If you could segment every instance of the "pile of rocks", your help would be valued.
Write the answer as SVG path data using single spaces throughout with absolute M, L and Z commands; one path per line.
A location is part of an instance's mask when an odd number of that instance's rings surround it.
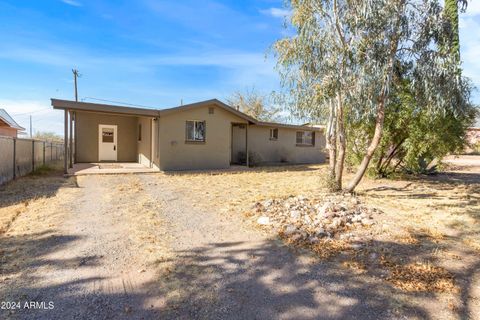
M 375 222 L 371 216 L 379 210 L 369 208 L 361 203 L 359 199 L 354 196 L 348 194 L 346 195 L 335 195 L 329 196 L 323 199 L 309 199 L 303 196 L 290 197 L 285 199 L 272 199 L 256 203 L 253 208 L 258 224 L 275 229 L 280 233 L 295 241 L 299 241 L 303 240 L 312 243 L 318 242 L 321 238 L 328 238 L 341 237 L 342 233 L 359 226 L 372 226 Z

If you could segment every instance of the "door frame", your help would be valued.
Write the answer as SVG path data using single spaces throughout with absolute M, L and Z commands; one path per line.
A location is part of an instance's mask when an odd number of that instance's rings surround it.
M 230 146 L 230 165 L 237 165 L 248 166 L 249 161 L 248 156 L 248 123 L 236 122 L 231 122 Z M 234 147 L 233 149 L 234 141 L 234 127 L 238 127 L 239 126 L 244 126 L 245 128 L 245 144 L 244 148 L 242 148 L 245 153 L 246 157 L 245 162 L 241 163 L 235 162 L 233 161 L 234 153 Z M 243 150 L 238 150 L 241 151 Z
M 110 161 L 117 162 L 118 160 L 118 126 L 116 125 L 99 124 L 98 127 L 98 160 L 99 162 L 104 161 Z M 115 155 L 114 159 L 101 159 L 101 150 L 103 142 L 102 139 L 102 129 L 104 128 L 113 128 L 114 130 L 114 138 L 113 140 Z

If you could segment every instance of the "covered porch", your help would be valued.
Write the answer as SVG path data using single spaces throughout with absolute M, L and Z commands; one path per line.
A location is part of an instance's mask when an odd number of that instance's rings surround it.
M 128 107 L 116 108 L 106 105 L 58 100 L 52 99 L 52 104 L 55 109 L 64 109 L 64 141 L 65 145 L 64 166 L 64 173 L 68 175 L 148 172 L 159 172 L 158 163 L 159 159 L 158 144 L 158 112 L 154 110 Z

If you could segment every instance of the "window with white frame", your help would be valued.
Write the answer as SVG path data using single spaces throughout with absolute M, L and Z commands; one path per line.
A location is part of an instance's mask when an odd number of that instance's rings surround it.
M 271 129 L 270 130 L 270 140 L 278 140 L 278 128 L 273 128 Z
M 310 131 L 297 131 L 296 134 L 296 144 L 298 145 L 309 146 L 313 146 L 314 144 L 314 132 Z
M 193 120 L 189 120 L 187 121 L 186 122 L 186 141 L 193 142 L 205 142 L 205 138 L 206 122 L 204 121 Z

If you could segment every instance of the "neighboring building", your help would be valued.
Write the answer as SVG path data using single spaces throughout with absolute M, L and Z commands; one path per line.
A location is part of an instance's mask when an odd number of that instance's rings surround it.
M 226 168 L 233 164 L 289 163 L 293 164 L 320 163 L 325 160 L 324 149 L 325 143 L 321 128 L 306 126 L 261 122 L 215 99 L 167 109 L 156 110 L 52 99 L 53 109 L 61 109 L 65 111 L 65 131 L 66 143 L 75 143 L 72 147 L 75 151 L 74 162 L 96 163 L 103 161 L 136 162 L 161 170 L 217 169 Z M 73 134 L 68 137 L 73 126 Z
M 476 152 L 480 152 L 480 127 L 471 127 L 467 129 L 466 138 L 468 146 L 467 147 L 465 151 L 468 153 Z
M 17 124 L 13 118 L 7 113 L 5 109 L 0 109 L 0 136 L 5 136 L 12 137 L 16 138 L 18 135 L 18 131 L 22 131 L 26 129 Z

